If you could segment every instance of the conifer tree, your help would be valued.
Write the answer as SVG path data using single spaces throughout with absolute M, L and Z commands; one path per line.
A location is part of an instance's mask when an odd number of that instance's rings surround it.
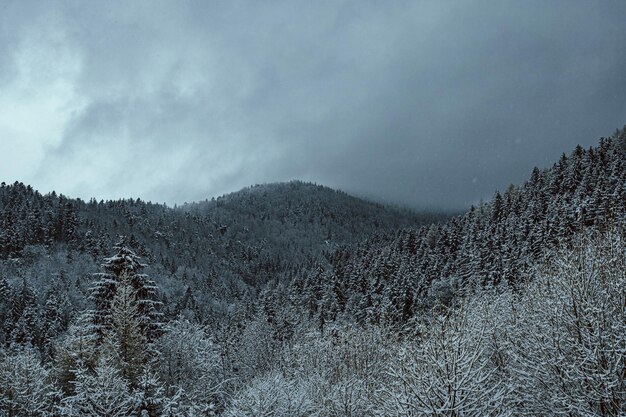
M 0 346 L 5 345 L 7 337 L 6 333 L 6 329 L 8 321 L 9 309 L 9 304 L 3 300 L 8 300 L 11 290 L 6 280 L 2 277 L 0 277 L 0 299 L 3 302 L 0 302 Z
M 62 319 L 59 300 L 57 296 L 52 292 L 47 299 L 43 314 L 41 331 L 42 343 L 42 350 L 46 358 L 50 358 L 53 353 L 53 343 L 56 336 L 60 334 L 63 329 Z
M 97 365 L 98 359 L 98 351 L 96 343 L 96 336 L 92 329 L 92 325 L 88 316 L 81 314 L 69 328 L 66 335 L 59 341 L 56 347 L 54 356 L 56 378 L 59 383 L 61 389 L 66 395 L 70 395 L 74 394 L 74 387 L 73 383 L 76 379 L 76 373 L 81 370 L 93 371 Z
M 9 355 L 0 350 L 0 416 L 51 416 L 54 403 L 60 396 L 51 379 L 48 370 L 41 365 L 36 352 L 28 348 Z
M 119 370 L 109 362 L 106 358 L 102 358 L 93 372 L 83 368 L 78 370 L 74 383 L 74 395 L 65 398 L 59 410 L 61 415 L 81 417 L 85 416 L 102 417 L 124 417 L 132 415 L 134 405 L 127 384 L 121 376 Z
M 149 342 L 154 340 L 160 333 L 161 323 L 160 324 L 161 314 L 159 310 L 161 304 L 157 299 L 157 288 L 154 282 L 148 279 L 147 275 L 139 273 L 146 265 L 142 264 L 138 255 L 124 244 L 124 239 L 114 247 L 117 252 L 114 256 L 107 258 L 102 266 L 105 272 L 95 274 L 97 281 L 91 289 L 90 298 L 94 304 L 94 308 L 91 312 L 92 322 L 100 340 L 111 326 L 112 322 L 112 303 L 121 281 L 125 279 L 135 292 L 134 294 L 140 328 Z
M 119 284 L 111 307 L 111 327 L 106 331 L 103 352 L 111 356 L 111 363 L 121 370 L 121 375 L 129 384 L 131 388 L 135 388 L 142 372 L 147 358 L 146 341 L 142 331 L 135 299 L 136 295 L 127 277 L 123 277 L 123 279 Z
M 164 390 L 165 390 L 158 377 L 154 372 L 146 368 L 139 379 L 137 389 L 134 394 L 134 402 L 136 405 L 136 411 L 138 416 L 143 417 L 160 417 L 169 414 L 164 414 L 164 406 L 168 403 Z

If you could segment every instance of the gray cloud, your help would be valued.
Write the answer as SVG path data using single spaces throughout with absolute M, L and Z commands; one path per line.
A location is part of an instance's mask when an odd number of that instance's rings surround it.
M 4 181 L 22 180 L 45 192 L 53 189 L 72 196 L 106 198 L 134 197 L 170 203 L 199 200 L 257 183 L 303 178 L 362 195 L 417 207 L 462 208 L 527 177 L 534 165 L 546 166 L 579 143 L 587 147 L 626 122 L 626 95 L 624 2 L 555 1 L 465 2 L 288 1 L 264 2 L 4 2 L 0 15 L 0 175 Z

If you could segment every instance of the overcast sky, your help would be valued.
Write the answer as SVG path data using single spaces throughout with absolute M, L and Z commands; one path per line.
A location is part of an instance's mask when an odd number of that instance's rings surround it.
M 133 197 L 172 204 L 208 198 L 259 183 L 299 179 L 313 181 L 355 194 L 418 207 L 463 208 L 528 177 L 533 166 L 547 167 L 579 143 L 588 147 L 626 123 L 626 1 L 620 1 L 318 1 L 42 1 L 1 1 L 0 6 L 0 181 L 24 181 L 44 193 L 54 190 L 72 197 L 107 199 Z

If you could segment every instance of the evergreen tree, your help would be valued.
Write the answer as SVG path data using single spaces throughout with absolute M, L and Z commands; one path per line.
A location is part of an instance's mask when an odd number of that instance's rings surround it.
M 61 307 L 57 296 L 53 292 L 47 298 L 43 314 L 41 331 L 42 343 L 41 342 L 43 352 L 45 357 L 50 358 L 53 353 L 53 347 L 54 339 L 60 334 L 63 329 Z
M 142 333 L 136 301 L 136 293 L 127 278 L 125 276 L 118 285 L 112 304 L 111 313 L 111 326 L 105 334 L 103 349 L 105 354 L 110 355 L 112 364 L 119 369 L 123 378 L 128 382 L 131 389 L 136 387 L 147 359 L 146 340 Z
M 4 277 L 0 277 L 0 346 L 2 346 L 6 343 L 7 339 L 7 327 L 9 320 L 8 321 L 10 310 L 8 301 L 11 293 L 11 289 Z
M 94 308 L 91 312 L 92 320 L 100 339 L 111 325 L 112 303 L 121 281 L 125 279 L 133 289 L 140 327 L 148 341 L 152 341 L 160 334 L 161 324 L 161 314 L 159 310 L 161 304 L 157 299 L 157 288 L 154 282 L 148 279 L 147 275 L 139 273 L 146 266 L 140 262 L 140 258 L 132 250 L 126 246 L 123 240 L 114 247 L 118 251 L 115 255 L 106 259 L 102 266 L 105 272 L 94 274 L 98 279 L 91 289 L 90 299 L 94 304 Z
M 139 417 L 160 417 L 164 415 L 164 408 L 168 402 L 165 396 L 165 390 L 157 375 L 149 369 L 146 368 L 139 379 L 137 389 L 134 394 L 134 402 L 136 405 L 136 412 Z
M 14 326 L 10 336 L 10 344 L 15 347 L 22 346 L 28 346 L 32 347 L 37 346 L 39 338 L 38 327 L 38 317 L 34 307 L 32 304 L 25 306 L 18 320 Z
M 83 368 L 78 369 L 73 383 L 74 387 L 74 395 L 65 398 L 59 409 L 61 415 L 81 417 L 87 416 L 100 417 L 126 417 L 132 415 L 134 408 L 133 400 L 126 383 L 120 375 L 120 371 L 103 357 L 93 372 Z
M 25 349 L 9 355 L 0 350 L 0 415 L 5 416 L 44 417 L 51 416 L 55 402 L 60 396 L 53 384 L 48 370 L 41 365 L 36 352 L 31 349 Z
M 59 382 L 61 390 L 67 395 L 74 394 L 74 386 L 72 382 L 76 380 L 76 374 L 77 370 L 82 369 L 89 371 L 93 371 L 98 361 L 97 337 L 88 316 L 81 314 L 69 328 L 66 334 L 58 343 L 55 348 L 54 358 L 56 378 Z

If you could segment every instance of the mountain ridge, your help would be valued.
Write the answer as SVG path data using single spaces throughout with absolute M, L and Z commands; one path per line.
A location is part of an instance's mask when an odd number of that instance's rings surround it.
M 452 217 L 448 222 L 415 229 L 399 230 L 396 235 L 357 244 L 355 248 L 338 249 L 322 273 L 316 271 L 295 280 L 291 291 L 305 294 L 296 304 L 311 306 L 309 313 L 324 321 L 344 316 L 361 321 L 378 323 L 383 319 L 400 324 L 442 302 L 447 305 L 457 296 L 478 287 L 519 284 L 519 276 L 546 257 L 550 257 L 560 246 L 567 245 L 577 232 L 587 228 L 625 227 L 626 218 L 626 129 L 607 139 L 602 138 L 598 146 L 585 150 L 578 145 L 568 157 L 564 154 L 550 169 L 533 169 L 529 180 L 519 186 L 511 186 L 504 193 L 496 192 L 492 201 L 469 209 L 464 215 Z
M 302 268 L 307 268 L 339 246 L 351 244 L 377 233 L 391 233 L 403 225 L 424 224 L 447 219 L 445 215 L 412 213 L 365 201 L 336 190 L 301 182 L 293 182 L 248 188 L 213 199 L 174 208 L 135 199 L 106 201 L 71 199 L 54 192 L 43 195 L 25 184 L 0 185 L 0 257 L 32 265 L 45 263 L 44 254 L 64 253 L 69 261 L 56 266 L 71 275 L 97 271 L 99 259 L 110 255 L 111 249 L 121 235 L 150 265 L 149 270 L 159 285 L 174 288 L 175 297 L 180 297 L 187 290 L 197 294 L 197 298 L 208 304 L 213 296 L 219 293 L 223 299 L 234 299 L 257 289 L 270 279 L 289 280 Z M 55 284 L 30 277 L 30 281 L 45 292 Z M 87 292 L 88 283 L 82 281 L 72 299 L 78 299 Z M 30 275 L 26 266 L 22 272 L 13 268 L 21 277 Z M 79 263 L 71 260 L 80 260 L 80 271 L 75 270 Z M 196 311 L 197 316 L 204 317 L 204 312 Z

